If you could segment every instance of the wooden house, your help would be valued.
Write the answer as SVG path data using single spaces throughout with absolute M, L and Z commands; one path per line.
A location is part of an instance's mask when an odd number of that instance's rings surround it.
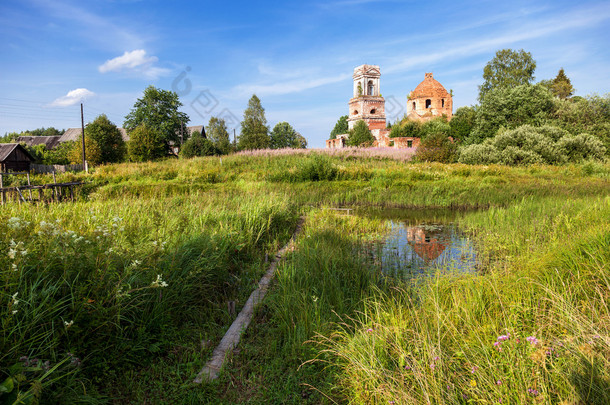
M 41 144 L 44 145 L 47 150 L 51 150 L 59 144 L 61 136 L 19 136 L 16 140 L 17 143 L 22 143 L 29 147 L 33 147 Z
M 35 160 L 23 146 L 17 143 L 0 144 L 0 172 L 7 172 L 11 171 L 16 172 L 22 172 L 29 171 L 31 163 Z

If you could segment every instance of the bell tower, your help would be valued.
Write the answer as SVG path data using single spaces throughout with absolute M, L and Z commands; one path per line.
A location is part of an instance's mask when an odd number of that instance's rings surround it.
M 386 128 L 385 105 L 385 101 L 380 92 L 380 66 L 364 64 L 355 68 L 353 76 L 353 96 L 349 102 L 348 126 L 351 131 L 356 122 L 361 120 L 365 121 L 375 138 L 379 139 L 380 133 Z

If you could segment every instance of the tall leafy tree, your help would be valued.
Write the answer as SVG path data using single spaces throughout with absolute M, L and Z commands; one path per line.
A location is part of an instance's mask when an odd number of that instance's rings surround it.
M 224 154 L 228 154 L 231 150 L 232 146 L 230 140 L 230 136 L 227 129 L 226 123 L 224 119 L 215 117 L 211 117 L 207 126 L 206 127 L 206 131 L 207 137 L 212 143 L 219 153 Z
M 100 151 L 101 157 L 101 162 L 106 163 L 111 163 L 123 161 L 126 151 L 126 145 L 119 130 L 115 124 L 111 122 L 104 113 L 96 118 L 93 122 L 89 123 L 85 129 L 86 136 L 96 143 Z
M 569 78 L 566 76 L 563 68 L 561 68 L 556 77 L 552 81 L 550 85 L 550 89 L 553 94 L 557 97 L 561 99 L 565 99 L 573 95 L 574 89 Z
M 328 139 L 336 139 L 336 135 L 346 134 L 349 132 L 348 123 L 348 117 L 349 116 L 345 115 L 339 118 L 333 129 L 330 134 L 330 138 Z
M 125 118 L 124 127 L 128 130 L 134 130 L 135 128 L 144 124 L 150 129 L 154 129 L 165 146 L 167 153 L 172 153 L 171 143 L 180 144 L 180 130 L 182 126 L 186 126 L 190 119 L 187 114 L 178 110 L 182 105 L 176 92 L 159 89 L 151 85 L 144 90 L 143 97 L 137 100 L 130 112 Z
M 281 122 L 276 124 L 270 135 L 270 147 L 274 149 L 289 148 L 299 149 L 299 148 L 303 149 L 307 147 L 307 140 L 299 133 L 287 122 Z
M 347 146 L 371 146 L 375 139 L 370 130 L 365 122 L 361 120 L 355 124 L 353 129 L 349 132 L 349 136 L 347 142 Z
M 498 88 L 508 88 L 526 84 L 531 84 L 534 79 L 534 72 L 536 68 L 536 63 L 531 54 L 522 49 L 518 51 L 510 49 L 503 49 L 496 52 L 495 57 L 485 65 L 483 75 L 484 83 L 479 86 L 479 101 L 482 102 L 485 96 L 490 90 Z
M 537 126 L 545 124 L 555 114 L 555 100 L 549 90 L 539 83 L 535 85 L 522 85 L 511 88 L 497 88 L 490 91 L 477 109 L 474 128 L 466 140 L 466 144 L 480 143 L 487 138 L 494 137 L 501 127 L 512 129 L 525 124 Z
M 244 117 L 241 123 L 241 131 L 239 139 L 239 149 L 244 150 L 261 149 L 268 148 L 270 144 L 269 130 L 265 116 L 264 108 L 262 107 L 260 99 L 255 94 L 249 99 L 248 106 L 244 112 Z
M 167 155 L 166 146 L 161 134 L 156 128 L 151 127 L 146 124 L 142 124 L 134 129 L 130 133 L 130 139 L 128 143 L 128 152 L 130 160 L 140 162 L 153 160 L 161 158 Z

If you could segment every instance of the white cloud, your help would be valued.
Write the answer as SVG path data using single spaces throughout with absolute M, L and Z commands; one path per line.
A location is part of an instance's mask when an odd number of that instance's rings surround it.
M 159 59 L 155 56 L 151 56 L 147 55 L 145 50 L 141 49 L 137 49 L 130 52 L 127 51 L 122 55 L 106 61 L 105 63 L 99 66 L 98 70 L 102 73 L 112 72 L 131 71 L 140 73 L 149 78 L 157 78 L 169 72 L 170 70 L 153 66 Z
M 82 101 L 95 95 L 95 93 L 85 88 L 79 88 L 69 91 L 66 95 L 58 98 L 51 103 L 50 106 L 57 107 L 64 107 L 73 105 L 82 102 Z

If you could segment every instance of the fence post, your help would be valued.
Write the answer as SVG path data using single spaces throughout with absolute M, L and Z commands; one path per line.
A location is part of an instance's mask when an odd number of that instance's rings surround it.
M 3 206 L 5 202 L 5 192 L 3 188 L 3 176 L 0 172 L 0 189 L 2 189 L 1 192 L 1 202 Z

